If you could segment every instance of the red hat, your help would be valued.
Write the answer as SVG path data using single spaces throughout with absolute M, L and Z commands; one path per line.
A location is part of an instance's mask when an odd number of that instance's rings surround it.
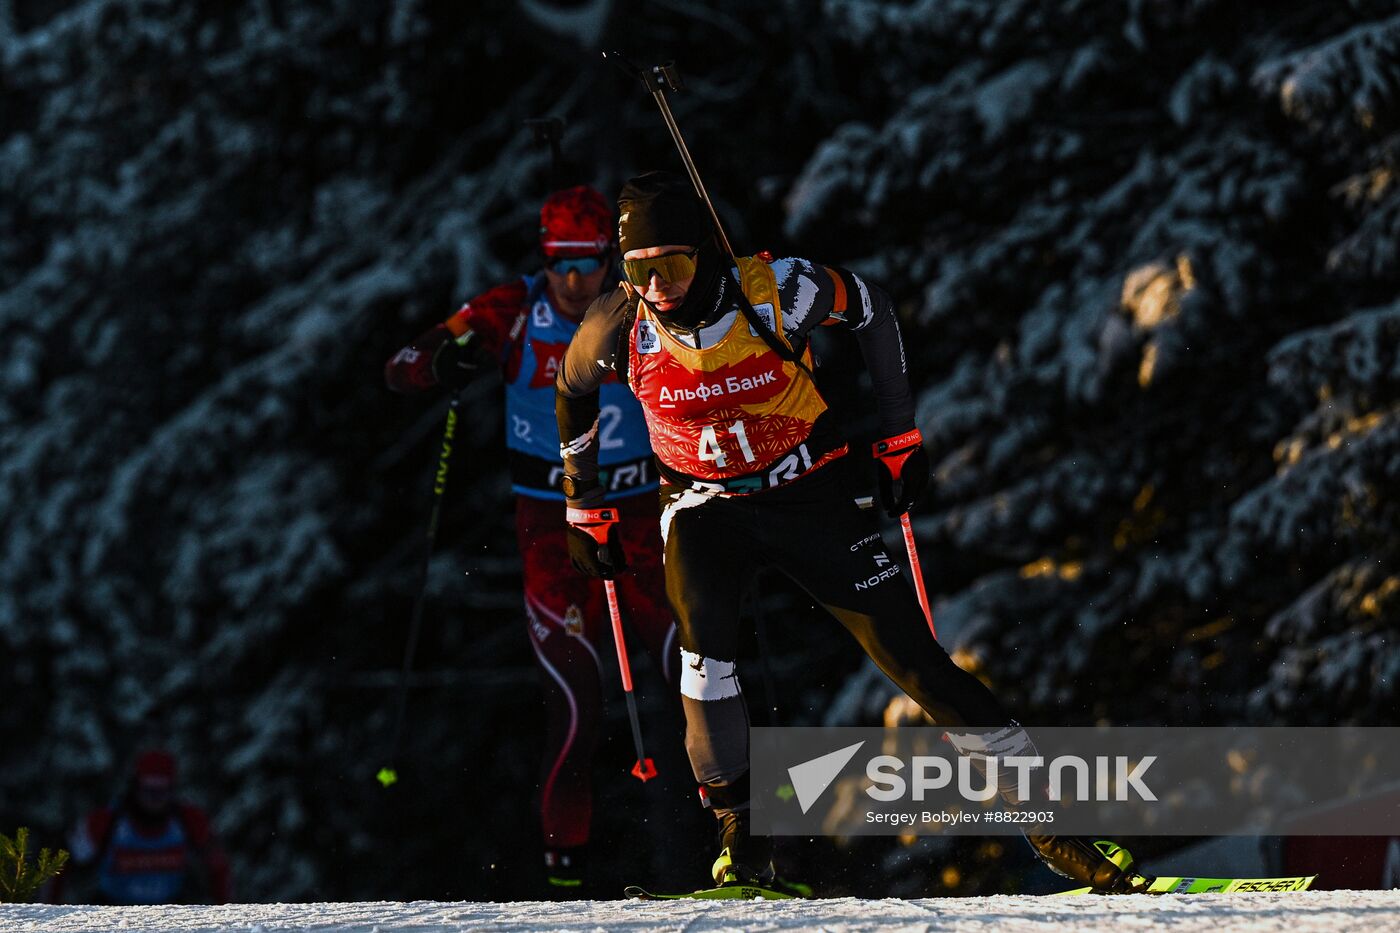
M 176 776 L 176 762 L 174 756 L 168 751 L 161 749 L 152 749 L 144 752 L 138 757 L 135 767 L 135 775 L 138 782 L 149 780 L 154 782 L 162 779 L 169 783 L 174 783 Z
M 540 226 L 540 246 L 546 256 L 573 256 L 598 254 L 608 249 L 613 239 L 613 212 L 610 204 L 600 193 L 586 186 L 579 186 L 552 193 L 545 201 L 541 211 Z

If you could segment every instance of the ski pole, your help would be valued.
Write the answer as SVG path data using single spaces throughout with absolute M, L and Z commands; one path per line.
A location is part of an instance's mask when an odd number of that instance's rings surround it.
M 605 589 L 622 684 L 627 704 L 637 761 L 630 773 L 644 782 L 658 775 L 653 760 L 645 755 L 622 622 L 614 580 L 604 579 Z M 606 547 L 610 530 L 619 520 L 617 509 L 606 507 L 594 510 L 571 509 L 566 512 L 568 520 L 576 528 L 589 535 L 598 545 L 600 552 Z
M 656 102 L 698 195 L 708 210 L 721 244 L 728 256 L 733 260 L 735 255 L 722 224 L 702 181 L 665 96 L 665 90 L 679 91 L 682 85 L 673 61 L 667 62 L 644 71 L 618 52 L 603 52 L 605 59 L 610 60 L 625 72 L 641 80 Z
M 387 789 L 399 779 L 395 767 L 405 720 L 409 679 L 419 637 L 428 581 L 430 560 L 434 547 L 455 433 L 461 391 L 454 391 L 451 395 L 433 487 L 434 498 L 425 537 L 424 550 L 421 566 L 419 591 L 413 607 L 408 638 L 405 648 L 397 694 L 395 722 L 387 763 L 377 772 L 376 779 Z
M 900 519 L 913 577 L 917 596 L 929 626 L 931 634 L 937 639 L 936 629 L 927 595 L 909 513 L 905 512 Z
M 634 693 L 628 656 L 614 581 L 607 578 L 604 583 L 623 687 L 626 700 L 637 759 L 630 773 L 643 782 L 658 775 L 653 760 L 645 755 Z
M 872 453 L 889 472 L 891 483 L 901 482 L 904 467 L 913 450 L 912 446 L 905 446 L 905 442 L 922 443 L 922 439 L 916 429 L 898 437 L 877 441 L 872 447 Z M 917 596 L 932 635 L 936 641 L 937 635 L 926 591 L 909 512 L 907 508 L 900 517 L 901 524 Z

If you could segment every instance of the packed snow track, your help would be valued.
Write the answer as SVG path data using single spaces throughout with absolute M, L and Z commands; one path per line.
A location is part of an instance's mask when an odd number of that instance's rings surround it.
M 1165 929 L 1177 931 L 1286 931 L 1290 933 L 1349 930 L 1400 931 L 1400 890 L 1217 895 L 1088 897 L 1062 898 L 1007 896 L 905 900 L 827 899 L 767 902 L 649 902 L 627 901 L 456 903 L 441 902 L 238 905 L 207 907 L 107 907 L 0 904 L 0 930 L 16 933 L 278 933 L 282 931 L 343 931 L 357 933 L 452 933 L 463 930 L 653 930 L 724 931 L 821 929 L 831 931 L 900 930 L 992 931 L 1098 929 Z

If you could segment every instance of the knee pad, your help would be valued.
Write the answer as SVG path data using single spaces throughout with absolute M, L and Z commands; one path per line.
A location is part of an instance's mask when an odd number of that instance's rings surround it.
M 735 662 L 708 658 L 681 648 L 681 662 L 680 689 L 683 696 L 699 701 L 715 701 L 741 695 Z

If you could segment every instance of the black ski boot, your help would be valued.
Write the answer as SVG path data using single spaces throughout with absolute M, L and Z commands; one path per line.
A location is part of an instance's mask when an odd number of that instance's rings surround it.
M 545 877 L 549 897 L 553 899 L 571 899 L 584 897 L 586 893 L 586 847 L 546 849 L 544 855 Z
M 1026 838 L 1036 853 L 1049 868 L 1062 876 L 1091 887 L 1100 893 L 1132 893 L 1146 889 L 1151 880 L 1133 870 L 1134 860 L 1128 851 L 1108 840 L 1094 840 L 1083 837 L 1027 834 Z
M 775 875 L 772 859 L 773 848 L 771 838 L 750 833 L 751 810 L 746 808 L 741 810 L 716 810 L 719 826 L 720 854 L 711 867 L 716 885 L 745 884 L 766 887 L 772 885 Z

